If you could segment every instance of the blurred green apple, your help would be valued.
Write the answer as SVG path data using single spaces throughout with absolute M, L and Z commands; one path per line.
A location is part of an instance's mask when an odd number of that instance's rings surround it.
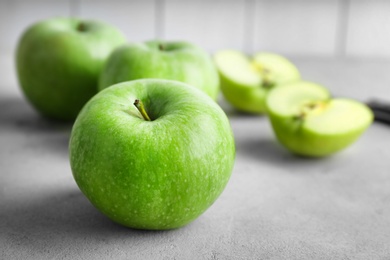
M 115 50 L 110 56 L 101 75 L 99 82 L 99 88 L 103 89 L 116 83 L 131 80 L 147 78 L 155 78 L 175 80 L 183 82 L 202 90 L 215 100 L 219 92 L 219 81 L 218 74 L 209 54 L 199 47 L 193 44 L 186 42 L 169 42 L 156 40 L 143 43 L 130 43 Z
M 231 175 L 235 156 L 235 146 L 232 132 L 228 119 L 216 102 L 200 90 L 177 81 L 157 79 L 143 79 L 119 83 L 100 92 L 87 103 L 78 116 L 73 127 L 70 142 L 70 159 L 73 176 L 81 190 L 94 206 L 114 221 L 126 226 L 139 229 L 172 229 L 188 224 L 208 209 L 223 191 Z
M 265 99 L 268 91 L 274 87 L 288 82 L 292 82 L 300 79 L 300 74 L 296 66 L 284 57 L 274 53 L 264 52 L 257 53 L 251 58 L 241 52 L 234 50 L 222 50 L 215 53 L 214 60 L 220 75 L 221 87 L 222 92 L 225 98 L 233 107 L 242 112 L 255 113 L 265 113 Z
M 50 118 L 62 120 L 74 120 L 81 108 L 97 91 L 98 77 L 105 61 L 114 48 L 125 43 L 125 38 L 121 32 L 112 26 L 99 21 L 83 20 L 72 18 L 52 18 L 35 23 L 24 32 L 18 43 L 16 57 L 17 76 L 21 87 L 25 95 L 32 105 L 43 115 Z
M 303 156 L 316 157 L 328 156 L 344 149 L 356 141 L 372 122 L 373 118 L 372 111 L 365 105 L 357 101 L 343 98 L 331 98 L 328 90 L 316 83 L 302 81 L 280 86 L 270 91 L 266 100 L 266 104 L 268 115 L 276 136 L 282 145 L 292 152 Z

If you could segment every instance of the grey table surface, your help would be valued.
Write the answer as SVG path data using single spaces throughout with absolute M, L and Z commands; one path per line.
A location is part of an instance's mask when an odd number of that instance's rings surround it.
M 41 118 L 24 99 L 16 83 L 9 84 L 14 78 L 14 70 L 4 61 L 0 66 L 2 73 L 0 83 L 0 259 L 390 259 L 390 127 L 379 123 L 374 123 L 358 142 L 339 154 L 323 159 L 306 159 L 293 156 L 284 150 L 276 141 L 266 117 L 237 114 L 222 102 L 229 116 L 236 140 L 237 156 L 231 180 L 220 198 L 197 220 L 182 229 L 166 231 L 141 231 L 125 228 L 112 222 L 96 210 L 80 192 L 73 179 L 68 160 L 68 140 L 72 125 L 47 122 Z M 328 87 L 334 95 L 354 98 L 363 101 L 371 97 L 390 98 L 390 61 L 312 59 L 294 59 L 305 79 L 315 81 Z

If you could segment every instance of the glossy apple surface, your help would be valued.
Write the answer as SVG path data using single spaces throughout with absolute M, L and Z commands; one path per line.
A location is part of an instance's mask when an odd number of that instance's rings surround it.
M 180 227 L 194 220 L 213 204 L 224 189 L 231 175 L 235 156 L 235 145 L 229 121 L 219 105 L 200 90 L 177 81 L 145 79 L 120 83 L 101 91 L 88 102 L 77 118 L 72 131 L 70 143 L 70 158 L 73 175 L 79 187 L 92 204 L 112 220 L 128 227 L 140 229 L 170 229 Z M 151 121 L 146 121 L 134 103 L 136 99 L 141 101 Z
M 54 18 L 37 22 L 28 28 L 20 38 L 17 49 L 16 60 L 17 74 L 22 91 L 33 106 L 43 115 L 50 118 L 65 120 L 74 120 L 81 108 L 97 91 L 98 77 L 105 61 L 114 48 L 125 43 L 125 39 L 121 32 L 112 26 L 99 21 L 82 20 L 74 18 Z
M 319 157 L 331 155 L 344 149 L 354 143 L 369 126 L 372 123 L 373 117 L 372 111 L 365 105 L 357 101 L 343 98 L 331 98 L 328 90 L 317 84 L 305 81 L 284 85 L 271 90 L 267 97 L 266 104 L 268 111 L 268 115 L 277 138 L 283 146 L 292 152 L 300 155 L 312 157 Z
M 240 111 L 251 113 L 265 113 L 265 99 L 269 90 L 281 84 L 295 81 L 300 79 L 300 74 L 296 66 L 283 56 L 274 53 L 264 52 L 256 53 L 252 58 L 236 50 L 222 50 L 215 53 L 214 60 L 220 76 L 221 88 L 223 94 L 226 100 L 235 108 Z
M 124 81 L 147 78 L 155 78 L 175 80 L 183 82 L 196 87 L 202 90 L 215 100 L 219 92 L 219 81 L 218 74 L 209 54 L 199 47 L 193 44 L 185 42 L 149 41 L 144 43 L 130 43 L 115 50 L 109 58 L 100 77 L 99 88 L 103 89 L 114 84 Z

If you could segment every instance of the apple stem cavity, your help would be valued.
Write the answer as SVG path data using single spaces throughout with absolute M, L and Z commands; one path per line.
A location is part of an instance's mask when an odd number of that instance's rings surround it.
M 161 42 L 160 44 L 159 42 L 158 47 L 160 51 L 165 51 L 165 48 L 163 44 Z
M 77 27 L 77 31 L 81 32 L 85 32 L 87 28 L 85 23 L 81 22 L 80 22 Z
M 142 116 L 144 120 L 148 121 L 152 121 L 148 114 L 147 113 L 143 104 L 141 100 L 137 99 L 134 101 L 134 105 L 138 110 Z

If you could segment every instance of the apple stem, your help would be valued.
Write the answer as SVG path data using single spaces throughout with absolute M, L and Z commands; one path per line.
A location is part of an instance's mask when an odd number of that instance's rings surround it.
M 152 121 L 151 120 L 145 109 L 145 108 L 141 100 L 137 99 L 134 102 L 134 104 L 138 110 L 141 114 L 144 119 L 144 120 L 148 121 Z

